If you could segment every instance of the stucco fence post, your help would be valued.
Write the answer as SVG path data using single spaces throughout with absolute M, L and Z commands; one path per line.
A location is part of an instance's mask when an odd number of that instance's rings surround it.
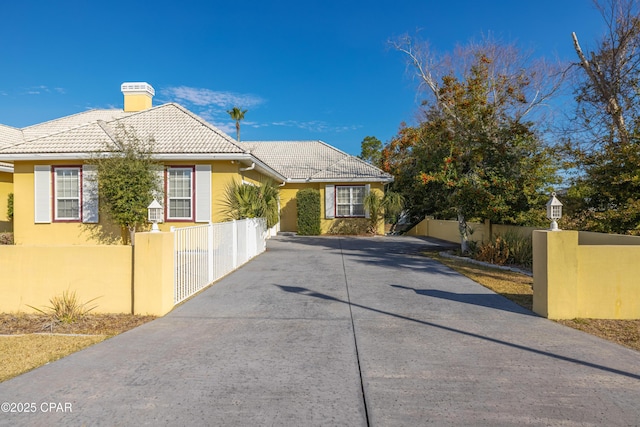
M 578 231 L 534 231 L 532 235 L 533 242 L 533 274 L 534 278 L 533 289 L 533 311 L 541 316 L 554 319 L 574 318 L 577 312 L 578 294 L 578 258 L 577 254 L 578 244 Z
M 172 310 L 174 306 L 174 233 L 168 232 L 153 233 L 147 232 L 135 234 L 134 259 L 133 278 L 134 282 L 133 289 L 133 313 L 142 315 L 147 314 L 161 316 Z
M 633 236 L 627 236 L 587 233 L 572 231 L 533 231 L 533 270 L 534 280 L 533 311 L 542 316 L 553 319 L 593 318 L 598 319 L 640 319 L 640 239 Z

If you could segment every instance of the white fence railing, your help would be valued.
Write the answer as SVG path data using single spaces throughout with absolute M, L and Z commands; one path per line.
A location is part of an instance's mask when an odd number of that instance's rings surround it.
M 266 240 L 269 234 L 266 228 L 266 219 L 257 218 L 221 223 L 212 223 L 205 225 L 171 229 L 175 234 L 174 252 L 175 256 L 174 303 L 179 303 L 240 266 L 266 249 Z

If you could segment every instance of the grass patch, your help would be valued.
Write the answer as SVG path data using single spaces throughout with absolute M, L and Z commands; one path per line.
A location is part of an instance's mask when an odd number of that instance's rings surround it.
M 77 351 L 138 326 L 156 318 L 155 316 L 137 316 L 125 314 L 89 314 L 71 323 L 51 322 L 51 317 L 43 314 L 7 313 L 0 313 L 0 361 L 0 382 L 16 376 Z
M 562 324 L 617 343 L 635 350 L 640 351 L 640 320 L 619 320 L 597 319 L 573 319 L 569 320 L 558 320 L 557 322 Z
M 0 382 L 4 381 L 77 351 L 108 338 L 104 335 L 92 336 L 36 335 L 32 335 L 4 336 L 0 337 Z
M 461 260 L 442 257 L 436 252 L 423 252 L 424 255 L 436 260 L 525 308 L 532 310 L 533 300 L 532 278 L 519 273 L 481 266 L 466 262 Z M 615 320 L 593 319 L 573 319 L 571 320 L 556 320 L 561 324 L 582 331 L 636 350 L 640 352 L 640 320 Z
M 436 252 L 427 252 L 423 254 L 436 260 L 482 285 L 505 297 L 527 309 L 532 311 L 533 303 L 533 277 L 507 270 L 502 270 L 470 263 L 463 260 L 442 257 Z

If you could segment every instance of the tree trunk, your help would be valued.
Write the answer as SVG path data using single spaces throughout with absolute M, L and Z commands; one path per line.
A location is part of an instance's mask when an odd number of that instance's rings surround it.
M 618 102 L 615 91 L 611 88 L 610 84 L 604 76 L 600 69 L 599 65 L 592 54 L 593 63 L 589 61 L 583 52 L 579 44 L 577 36 L 573 31 L 572 36 L 574 44 L 574 48 L 580 60 L 580 64 L 586 73 L 592 83 L 602 102 L 607 106 L 606 110 L 612 120 L 614 125 L 618 132 L 621 142 L 625 144 L 629 143 L 629 133 L 627 130 L 622 110 Z
M 461 239 L 461 254 L 465 254 L 469 252 L 469 236 L 468 227 L 464 215 L 458 212 L 458 226 Z
M 129 238 L 131 246 L 134 246 L 135 230 L 135 226 L 133 227 L 128 227 L 129 233 Z

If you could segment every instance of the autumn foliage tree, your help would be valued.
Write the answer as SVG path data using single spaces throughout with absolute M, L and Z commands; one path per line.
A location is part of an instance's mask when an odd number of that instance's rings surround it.
M 482 218 L 511 223 L 525 223 L 533 221 L 532 208 L 540 210 L 544 205 L 544 188 L 554 177 L 551 159 L 533 120 L 541 120 L 541 116 L 533 116 L 537 109 L 551 96 L 558 84 L 543 64 L 528 64 L 513 45 L 502 45 L 490 40 L 460 48 L 452 55 L 438 58 L 425 50 L 423 45 L 416 46 L 411 38 L 406 37 L 394 42 L 394 47 L 406 55 L 428 97 L 424 102 L 421 122 L 417 128 L 402 128 L 400 133 L 383 151 L 382 166 L 396 176 L 399 185 L 407 184 L 408 188 L 425 198 L 422 207 L 426 213 L 433 212 L 457 217 L 463 253 L 467 251 L 470 232 L 466 221 L 471 218 Z M 415 202 L 417 197 L 408 197 Z

